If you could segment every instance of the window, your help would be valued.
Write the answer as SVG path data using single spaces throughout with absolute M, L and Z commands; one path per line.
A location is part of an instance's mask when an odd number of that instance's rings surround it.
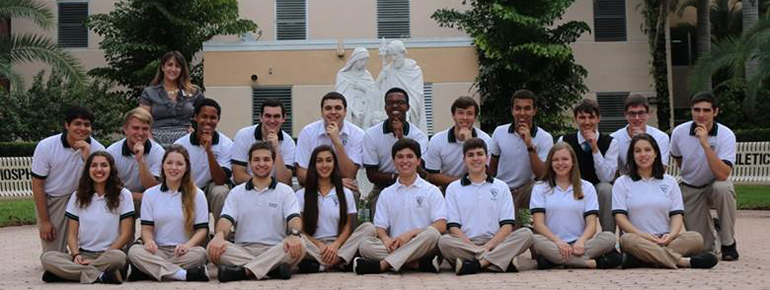
M 306 0 L 276 0 L 276 40 L 305 40 L 307 32 L 307 9 Z
M 253 89 L 253 98 L 252 107 L 253 117 L 252 124 L 257 124 L 260 119 L 261 112 L 259 111 L 263 102 L 270 99 L 276 99 L 281 101 L 284 106 L 286 117 L 287 117 L 281 128 L 284 131 L 290 134 L 292 133 L 292 120 L 291 116 L 292 110 L 292 99 L 291 86 L 267 86 Z
M 409 0 L 377 0 L 377 16 L 378 38 L 410 38 L 410 15 Z
M 429 136 L 432 136 L 434 132 L 433 115 L 434 117 L 433 110 L 433 100 L 432 83 L 424 83 L 424 105 L 426 117 L 427 128 L 427 132 L 423 132 Z
M 70 2 L 58 3 L 58 42 L 61 47 L 88 47 L 88 30 L 85 26 L 84 23 L 88 15 L 88 3 Z
M 595 41 L 627 41 L 626 22 L 625 0 L 594 0 L 594 33 Z
M 630 92 L 599 92 L 597 95 L 597 99 L 601 112 L 601 120 L 599 126 L 599 131 L 608 134 L 613 132 L 625 126 L 627 123 L 624 116 L 624 103 Z

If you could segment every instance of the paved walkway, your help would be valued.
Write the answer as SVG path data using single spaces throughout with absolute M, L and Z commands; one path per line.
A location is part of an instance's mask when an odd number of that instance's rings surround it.
M 574 270 L 524 271 L 519 273 L 483 274 L 459 277 L 448 271 L 437 274 L 416 273 L 357 276 L 350 273 L 336 273 L 305 275 L 296 274 L 290 281 L 251 281 L 222 284 L 211 282 L 205 284 L 176 282 L 170 283 L 144 282 L 125 283 L 120 286 L 93 285 L 84 288 L 159 289 L 189 289 L 193 287 L 214 287 L 218 290 L 231 289 L 407 289 L 433 290 L 456 289 L 688 289 L 729 289 L 733 290 L 754 289 L 770 289 L 770 250 L 767 245 L 770 240 L 770 211 L 739 211 L 737 223 L 737 236 L 741 258 L 735 262 L 722 262 L 713 269 L 707 270 L 682 269 L 678 270 L 646 269 L 618 270 Z M 40 249 L 36 226 L 0 228 L 0 253 L 3 258 L 0 262 L 0 289 L 83 289 L 84 285 L 73 283 L 44 284 L 40 279 L 42 271 L 39 261 Z

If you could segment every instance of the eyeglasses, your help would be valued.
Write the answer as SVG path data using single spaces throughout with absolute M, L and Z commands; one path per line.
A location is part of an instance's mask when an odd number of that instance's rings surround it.
M 626 112 L 625 115 L 631 118 L 640 118 L 645 116 L 649 113 L 645 111 L 629 111 L 631 112 Z

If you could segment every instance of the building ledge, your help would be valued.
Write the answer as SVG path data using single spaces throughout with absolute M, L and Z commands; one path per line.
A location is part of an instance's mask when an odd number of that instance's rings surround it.
M 210 52 L 243 51 L 272 51 L 295 50 L 316 50 L 337 49 L 340 43 L 343 49 L 352 49 L 358 47 L 363 47 L 369 49 L 376 49 L 380 47 L 381 39 L 351 39 L 341 40 L 325 39 L 323 40 L 294 40 L 272 41 L 261 41 L 247 40 L 226 42 L 222 41 L 213 41 L 205 42 L 203 46 L 203 52 Z M 405 44 L 407 48 L 426 48 L 449 47 L 472 47 L 472 39 L 467 37 L 457 37 L 455 38 L 419 38 L 401 39 Z

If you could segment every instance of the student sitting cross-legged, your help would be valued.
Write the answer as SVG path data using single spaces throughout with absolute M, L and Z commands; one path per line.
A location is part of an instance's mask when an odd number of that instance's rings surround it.
M 618 177 L 613 188 L 613 212 L 619 228 L 624 232 L 620 240 L 620 248 L 624 252 L 622 268 L 632 268 L 644 266 L 657 266 L 674 269 L 681 267 L 704 268 L 712 268 L 718 263 L 717 257 L 712 253 L 704 250 L 703 237 L 696 231 L 683 231 L 683 198 L 675 178 L 665 173 L 661 160 L 660 150 L 655 139 L 647 134 L 639 134 L 632 138 L 627 155 L 629 174 Z
M 65 215 L 68 223 L 66 239 L 70 254 L 57 251 L 47 251 L 40 256 L 45 272 L 42 280 L 46 282 L 77 281 L 84 283 L 100 283 L 119 284 L 123 281 L 119 271 L 125 267 L 126 255 L 122 250 L 130 240 L 134 223 L 134 207 L 130 191 L 124 188 L 118 176 L 112 156 L 104 151 L 97 151 L 87 158 L 77 189 L 69 200 Z
M 484 269 L 498 271 L 517 272 L 516 257 L 532 246 L 533 237 L 530 228 L 521 228 L 512 232 L 515 217 L 512 196 L 506 183 L 487 174 L 486 167 L 488 156 L 486 143 L 480 138 L 470 138 L 463 143 L 464 162 L 468 173 L 459 180 L 453 182 L 447 187 L 446 195 L 447 215 L 449 234 L 441 237 L 438 243 L 441 252 L 445 259 L 454 264 L 456 274 L 460 275 L 477 273 Z
M 364 240 L 359 249 L 362 256 L 354 260 L 353 270 L 358 274 L 370 274 L 383 272 L 389 269 L 399 271 L 405 266 L 427 272 L 438 272 L 439 264 L 437 243 L 446 226 L 446 211 L 444 199 L 439 189 L 418 176 L 417 168 L 420 164 L 421 151 L 419 143 L 409 138 L 402 138 L 393 145 L 392 156 L 398 175 L 397 182 L 382 191 L 377 203 L 374 223 L 377 229 L 377 237 L 371 237 Z
M 188 151 L 181 146 L 176 144 L 170 146 L 163 156 L 161 174 L 162 184 L 149 188 L 142 197 L 141 221 L 141 233 L 142 245 L 137 244 L 130 248 L 128 257 L 133 267 L 129 280 L 142 280 L 147 275 L 158 281 L 209 281 L 208 275 L 205 270 L 206 258 L 206 251 L 201 245 L 204 241 L 208 232 L 208 220 L 209 214 L 205 194 L 193 184 Z
M 321 145 L 314 149 L 310 158 L 305 187 L 297 192 L 297 198 L 301 212 L 304 237 L 308 239 L 306 257 L 299 265 L 299 272 L 304 273 L 313 273 L 349 265 L 358 252 L 360 242 L 367 238 L 375 236 L 375 227 L 370 223 L 363 223 L 353 231 L 352 226 L 357 213 L 354 195 L 350 190 L 344 187 L 337 163 L 337 156 L 331 146 Z
M 581 179 L 576 156 L 570 145 L 561 142 L 553 146 L 546 159 L 546 172 L 543 180 L 534 186 L 530 203 L 530 208 L 536 233 L 534 245 L 538 254 L 536 258 L 539 269 L 548 269 L 560 265 L 582 268 L 610 269 L 620 265 L 621 256 L 615 249 L 616 239 L 614 233 L 602 232 L 597 235 L 597 217 L 599 210 L 596 191 L 591 183 Z

